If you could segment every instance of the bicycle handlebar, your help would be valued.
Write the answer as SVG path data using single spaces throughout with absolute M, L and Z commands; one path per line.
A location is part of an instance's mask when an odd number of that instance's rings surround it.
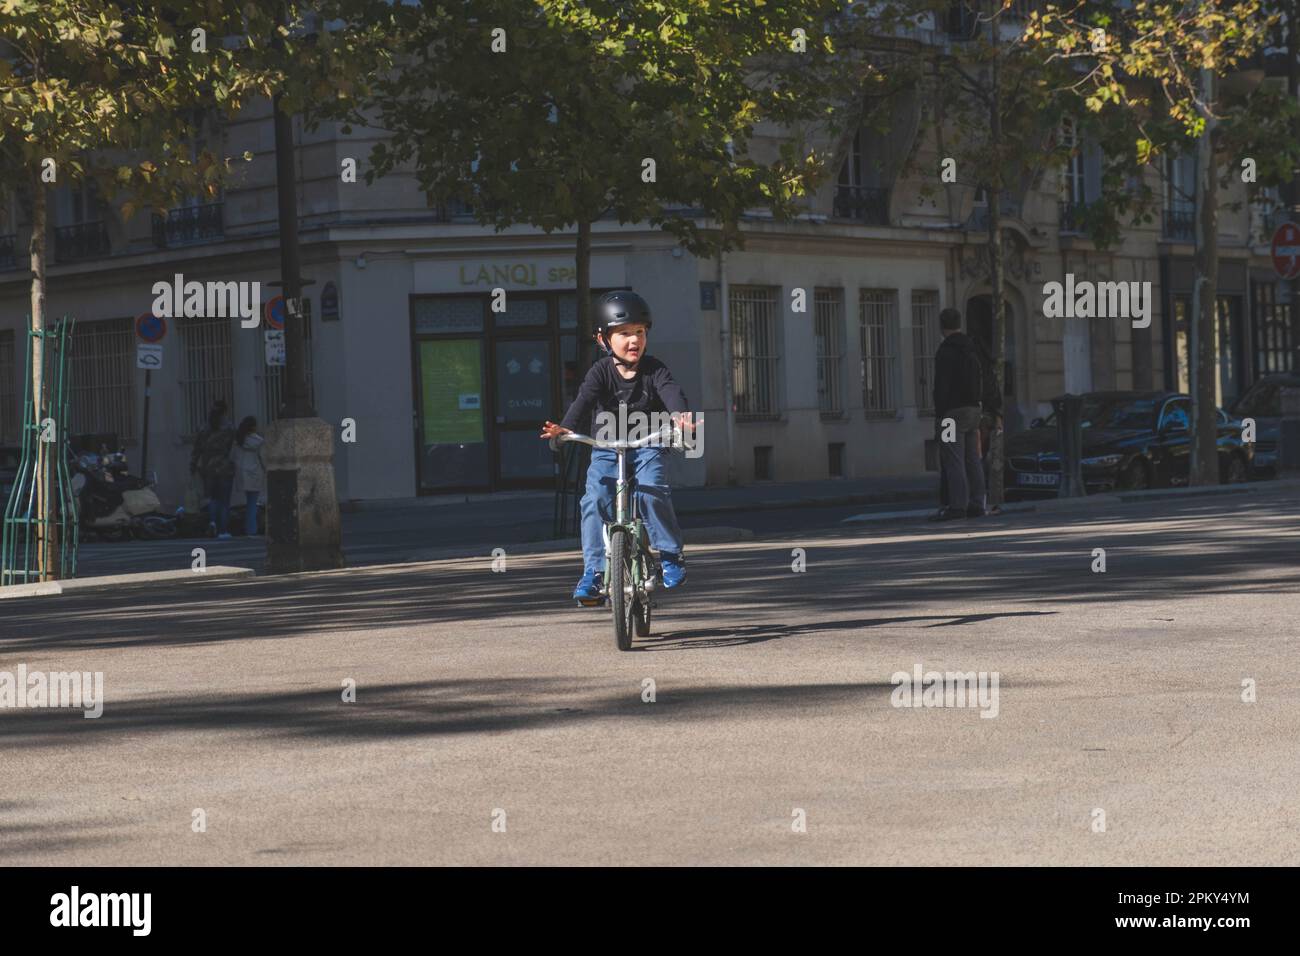
M 551 449 L 556 451 L 558 442 L 579 442 L 591 445 L 591 447 L 612 450 L 626 450 L 644 447 L 657 439 L 666 439 L 671 443 L 683 434 L 680 429 L 665 428 L 647 435 L 634 441 L 611 441 L 593 438 L 589 436 L 574 432 L 568 432 L 550 440 Z

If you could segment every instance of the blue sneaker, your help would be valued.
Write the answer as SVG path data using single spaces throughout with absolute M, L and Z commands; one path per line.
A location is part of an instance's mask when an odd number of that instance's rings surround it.
M 680 554 L 674 554 L 660 553 L 663 585 L 665 589 L 673 589 L 684 583 L 686 576 L 686 570 L 683 558 Z
M 604 601 L 604 597 L 601 593 L 603 574 L 599 571 L 587 569 L 578 583 L 572 596 L 581 606 L 590 607 L 598 606 Z

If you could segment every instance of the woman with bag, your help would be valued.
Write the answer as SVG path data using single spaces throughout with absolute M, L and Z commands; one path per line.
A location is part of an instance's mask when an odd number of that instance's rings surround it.
M 196 435 L 190 462 L 190 472 L 203 478 L 205 494 L 209 497 L 209 535 L 228 540 L 229 504 L 235 469 L 230 457 L 235 435 L 225 417 L 225 403 L 216 403 L 209 415 L 208 425 Z
M 265 468 L 260 449 L 264 443 L 263 437 L 256 433 L 257 420 L 249 415 L 241 421 L 236 432 L 231 453 L 236 466 L 236 472 L 246 500 L 245 525 L 245 535 L 252 537 L 257 535 L 259 498 L 265 489 Z

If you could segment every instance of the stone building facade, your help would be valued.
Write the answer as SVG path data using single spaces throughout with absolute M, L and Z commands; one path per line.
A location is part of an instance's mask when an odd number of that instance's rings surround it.
M 716 259 L 696 260 L 660 230 L 602 220 L 593 229 L 592 288 L 633 288 L 650 301 L 656 317 L 649 350 L 668 363 L 706 423 L 703 458 L 675 460 L 675 480 L 686 485 L 915 474 L 925 470 L 932 427 L 929 395 L 939 309 L 961 308 L 972 333 L 992 341 L 986 202 L 974 183 L 937 185 L 905 167 L 938 170 L 940 149 L 919 133 L 924 102 L 906 97 L 887 135 L 866 128 L 834 145 L 837 170 L 794 223 L 748 216 L 745 248 Z M 357 441 L 336 446 L 337 488 L 345 500 L 544 487 L 554 482 L 554 457 L 535 434 L 543 419 L 558 420 L 577 386 L 573 235 L 515 228 L 496 234 L 452 210 L 431 208 L 410 174 L 394 174 L 368 186 L 339 176 L 345 158 L 363 170 L 375 132 L 327 127 L 295 137 L 314 402 L 327 422 L 355 421 Z M 1182 159 L 1147 173 L 1166 201 L 1159 222 L 1127 229 L 1118 247 L 1102 252 L 1075 227 L 1080 207 L 1096 198 L 1101 167 L 1095 147 L 1082 141 L 1066 167 L 1034 169 L 1003 198 L 1008 316 L 1007 428 L 1022 428 L 1063 391 L 1186 387 L 1186 329 L 1191 277 L 1189 167 Z M 88 192 L 56 187 L 50 228 L 49 313 L 75 316 L 73 431 L 118 436 L 137 469 L 143 450 L 144 371 L 136 366 L 135 318 L 150 310 L 153 283 L 181 274 L 188 280 L 257 281 L 268 300 L 278 275 L 273 135 L 268 107 L 219 126 L 196 122 L 195 141 L 254 156 L 217 203 L 193 202 L 162 218 L 141 214 L 129 220 Z M 215 397 L 265 422 L 278 408 L 279 372 L 265 363 L 264 327 L 245 329 L 234 318 L 196 317 L 171 320 L 160 369 L 152 374 L 148 470 L 156 472 L 165 502 L 174 506 L 182 497 L 191 437 Z M 1220 396 L 1226 404 L 1266 372 L 1296 367 L 1297 336 L 1287 288 L 1271 271 L 1268 242 L 1278 214 L 1237 187 L 1225 195 L 1220 221 Z M 0 222 L 0 444 L 15 442 L 28 294 L 24 224 L 11 207 Z M 1079 280 L 1151 282 L 1157 301 L 1150 328 L 1136 330 L 1128 320 L 1050 318 L 1044 314 L 1044 285 L 1069 273 Z M 494 287 L 508 292 L 505 314 L 487 308 Z M 761 129 L 755 149 L 772 148 L 782 131 Z M 729 373 L 734 397 L 731 427 L 725 406 Z

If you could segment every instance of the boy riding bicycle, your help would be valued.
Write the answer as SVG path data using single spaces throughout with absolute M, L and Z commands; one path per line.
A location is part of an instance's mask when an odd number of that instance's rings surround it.
M 662 362 L 646 354 L 647 333 L 652 324 L 651 310 L 640 296 L 627 290 L 607 293 L 595 304 L 594 324 L 598 341 L 607 355 L 593 363 L 561 424 L 546 421 L 540 437 L 548 440 L 576 430 L 589 431 L 593 413 L 604 412 L 618 416 L 620 403 L 627 406 L 625 421 L 637 412 L 648 417 L 656 412 L 672 412 L 676 422 L 688 411 L 685 394 Z M 682 538 L 671 500 L 671 490 L 664 481 L 663 447 L 643 447 L 627 451 L 627 465 L 636 482 L 637 509 L 644 520 L 653 546 L 659 553 L 664 588 L 680 587 L 685 578 Z M 602 531 L 605 523 L 612 520 L 618 456 L 609 449 L 593 449 L 580 511 L 584 572 L 572 596 L 584 607 L 600 604 L 605 554 Z

